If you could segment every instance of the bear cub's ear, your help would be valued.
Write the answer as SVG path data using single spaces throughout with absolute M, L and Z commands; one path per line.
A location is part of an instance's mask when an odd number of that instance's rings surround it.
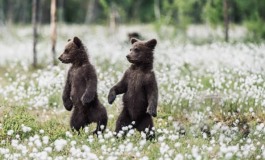
M 152 39 L 148 41 L 144 44 L 151 49 L 154 49 L 157 43 L 157 40 L 156 39 Z
M 80 48 L 82 44 L 81 40 L 77 37 L 74 37 L 73 42 L 78 46 L 76 47 Z
M 131 38 L 131 44 L 135 44 L 134 43 L 139 41 L 139 40 L 135 38 Z

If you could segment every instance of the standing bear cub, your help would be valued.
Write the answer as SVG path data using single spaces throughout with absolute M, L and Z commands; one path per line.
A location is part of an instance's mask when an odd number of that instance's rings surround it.
M 153 124 L 152 116 L 156 118 L 157 112 L 158 90 L 155 74 L 152 69 L 153 69 L 153 61 L 154 57 L 153 55 L 153 51 L 157 43 L 155 39 L 150 40 L 146 42 L 138 40 L 139 39 L 132 38 L 131 41 L 132 47 L 130 50 L 130 54 L 126 56 L 128 61 L 133 64 L 126 71 L 121 80 L 121 81 L 111 88 L 108 97 L 108 101 L 111 105 L 113 103 L 117 95 L 124 93 L 123 98 L 123 104 L 124 106 L 117 120 L 115 132 L 117 133 L 122 130 L 122 127 L 130 125 L 134 121 L 133 127 L 139 131 L 143 131 L 147 132 L 147 138 L 152 138 L 155 136 L 151 134 L 151 130 L 154 125 Z
M 58 59 L 63 63 L 71 63 L 72 65 L 69 70 L 62 97 L 64 106 L 66 110 L 71 111 L 74 106 L 74 109 L 71 117 L 70 124 L 71 128 L 79 131 L 80 129 L 93 122 L 97 123 L 96 130 L 92 133 L 96 134 L 100 131 L 104 131 L 106 127 L 107 123 L 107 113 L 105 108 L 100 102 L 98 98 L 97 91 L 97 76 L 95 70 L 93 66 L 89 61 L 86 49 L 81 41 L 78 37 L 74 37 L 72 41 L 69 39 L 64 51 L 62 55 Z

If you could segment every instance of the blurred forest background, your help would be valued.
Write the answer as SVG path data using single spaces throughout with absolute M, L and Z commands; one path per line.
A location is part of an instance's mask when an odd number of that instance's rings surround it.
M 59 23 L 71 24 L 75 23 L 80 24 L 100 24 L 107 25 L 113 22 L 119 24 L 152 23 L 158 28 L 167 25 L 171 25 L 178 29 L 183 30 L 190 24 L 208 24 L 214 27 L 217 26 L 225 26 L 229 24 L 242 25 L 247 28 L 250 34 L 249 36 L 253 41 L 258 40 L 265 39 L 265 0 L 56 0 L 57 11 L 56 18 Z M 32 6 L 36 5 L 37 9 L 37 23 L 41 25 L 44 24 L 49 24 L 51 20 L 50 12 L 51 8 L 51 0 L 35 0 L 36 4 L 33 4 L 34 0 L 0 0 L 0 25 L 4 25 L 21 24 L 19 25 L 30 24 L 32 21 Z

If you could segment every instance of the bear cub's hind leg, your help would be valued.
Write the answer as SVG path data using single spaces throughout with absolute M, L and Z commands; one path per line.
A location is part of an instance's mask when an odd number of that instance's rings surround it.
M 149 140 L 151 140 L 155 138 L 155 131 L 153 129 L 154 126 L 153 121 L 151 115 L 148 114 L 147 113 L 141 121 L 137 122 L 135 127 L 139 132 L 143 132 L 146 133 L 146 138 Z

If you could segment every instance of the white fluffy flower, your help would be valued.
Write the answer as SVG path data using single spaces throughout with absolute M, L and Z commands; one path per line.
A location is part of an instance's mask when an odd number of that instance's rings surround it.
M 44 130 L 42 129 L 38 132 L 41 134 L 45 133 L 44 132 Z
M 14 132 L 13 130 L 8 130 L 7 133 L 7 135 L 11 136 Z
M 72 132 L 66 131 L 65 136 L 66 134 L 66 137 L 72 138 L 73 135 L 70 133 Z
M 59 139 L 55 140 L 54 144 L 55 150 L 59 152 L 60 151 L 62 151 L 67 144 L 67 141 L 63 139 Z
M 29 128 L 31 127 L 25 126 L 23 123 L 21 127 L 22 129 L 22 130 L 24 133 L 29 132 L 33 129 Z

